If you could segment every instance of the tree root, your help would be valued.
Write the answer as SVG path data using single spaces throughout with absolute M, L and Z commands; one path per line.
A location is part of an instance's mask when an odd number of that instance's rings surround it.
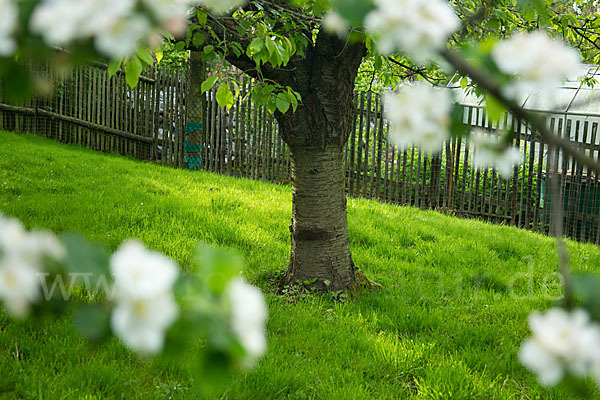
M 356 296 L 361 292 L 366 290 L 368 291 L 372 291 L 383 288 L 382 285 L 368 278 L 364 272 L 356 267 L 355 272 L 356 282 L 347 289 L 347 293 L 352 296 Z

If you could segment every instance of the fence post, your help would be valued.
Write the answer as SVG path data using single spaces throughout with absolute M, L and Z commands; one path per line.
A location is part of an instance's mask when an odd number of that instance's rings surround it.
M 187 106 L 186 110 L 187 116 L 184 147 L 184 162 L 188 169 L 193 170 L 201 169 L 202 159 L 201 155 L 204 135 L 205 120 L 204 119 L 207 102 L 205 97 L 202 93 L 201 88 L 202 83 L 206 78 L 206 68 L 201 58 L 200 52 L 191 51 L 189 70 L 187 77 L 188 81 L 187 88 Z

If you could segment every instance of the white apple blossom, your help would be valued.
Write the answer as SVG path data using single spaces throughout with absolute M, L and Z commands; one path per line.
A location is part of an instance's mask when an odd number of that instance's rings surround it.
M 179 268 L 175 262 L 158 252 L 149 250 L 140 242 L 136 240 L 129 240 L 122 244 L 112 257 L 110 263 L 111 272 L 115 282 L 115 294 L 120 298 L 138 299 L 156 296 L 163 293 L 170 292 L 172 287 L 179 275 Z
M 231 309 L 231 322 L 233 331 L 244 348 L 247 354 L 245 365 L 250 367 L 266 350 L 265 324 L 267 317 L 267 306 L 261 291 L 241 278 L 234 278 L 227 286 L 226 293 Z
M 520 152 L 517 148 L 513 147 L 502 149 L 497 139 L 479 130 L 471 133 L 471 143 L 475 146 L 474 157 L 474 164 L 476 168 L 485 169 L 492 167 L 504 178 L 510 178 L 514 172 L 514 167 L 518 164 L 522 157 Z
M 121 19 L 117 21 L 107 29 L 100 31 L 96 34 L 95 43 L 96 47 L 101 53 L 106 54 L 118 59 L 124 58 L 134 53 L 139 46 L 141 38 L 145 37 L 151 31 L 151 26 L 148 20 L 142 17 L 135 16 L 125 19 Z
M 562 81 L 579 69 L 580 57 L 578 51 L 559 40 L 552 39 L 542 32 L 538 31 L 533 33 L 519 33 L 508 39 L 498 43 L 492 51 L 492 58 L 500 70 L 509 75 L 515 75 L 516 81 L 504 87 L 505 94 L 514 98 L 531 93 L 546 93 L 561 85 Z
M 340 37 L 343 37 L 347 35 L 349 31 L 349 26 L 348 24 L 341 15 L 335 12 L 331 12 L 326 14 L 323 19 L 323 25 L 326 30 L 330 33 L 334 34 Z
M 148 297 L 137 299 L 130 299 L 119 301 L 112 312 L 111 319 L 111 327 L 116 336 L 122 340 L 126 346 L 135 351 L 145 355 L 151 355 L 159 353 L 163 348 L 165 337 L 165 332 L 175 320 L 178 314 L 178 307 L 171 293 L 163 293 L 153 297 Z
M 0 0 L 0 57 L 12 55 L 16 49 L 16 43 L 12 35 L 16 27 L 18 14 L 17 4 L 15 0 Z
M 393 143 L 403 148 L 413 145 L 419 145 L 426 151 L 439 152 L 444 141 L 449 135 L 450 118 L 449 114 L 452 103 L 450 95 L 447 91 L 437 89 L 425 84 L 421 84 L 413 86 L 405 86 L 397 93 L 390 93 L 385 96 L 385 117 L 390 123 L 390 129 L 389 136 Z
M 524 365 L 538 375 L 540 382 L 545 385 L 551 386 L 557 383 L 567 374 L 582 378 L 590 375 L 600 370 L 600 326 L 590 321 L 588 313 L 583 310 L 577 310 L 570 312 L 560 308 L 553 308 L 544 314 L 534 313 L 529 316 L 529 324 L 534 336 L 524 342 L 519 353 L 519 359 Z
M 17 220 L 4 217 L 0 214 L 0 298 L 4 303 L 9 313 L 17 317 L 23 317 L 27 315 L 31 305 L 39 301 L 40 297 L 40 286 L 42 275 L 47 261 L 53 260 L 58 262 L 63 260 L 66 252 L 58 240 L 53 234 L 44 232 L 27 232 L 21 223 Z
M 408 53 L 416 62 L 425 63 L 438 50 L 444 46 L 448 37 L 459 27 L 459 19 L 447 1 L 443 0 L 375 0 L 375 9 L 365 17 L 365 26 L 368 31 L 374 34 L 379 51 L 385 55 L 397 51 Z
M 29 312 L 31 305 L 37 303 L 40 299 L 40 270 L 36 266 L 25 262 L 14 253 L 10 253 L 0 257 L 0 299 L 3 301 L 7 311 L 12 315 L 19 318 L 26 317 Z
M 191 3 L 204 6 L 208 8 L 213 12 L 217 14 L 223 14 L 233 9 L 241 6 L 248 2 L 246 0 L 192 0 Z
M 186 0 L 142 0 L 149 12 L 143 13 L 136 7 L 137 2 L 133 0 L 43 0 L 34 10 L 30 23 L 32 31 L 41 35 L 49 46 L 69 44 L 74 41 L 92 39 L 99 52 L 114 58 L 123 58 L 132 54 L 141 45 L 149 42 L 150 38 L 157 34 L 157 28 L 165 28 L 175 35 L 179 35 L 185 30 L 187 13 L 193 2 Z M 159 21 L 160 27 L 155 26 L 155 21 Z
M 34 10 L 30 22 L 30 26 L 33 32 L 40 33 L 49 46 L 66 45 L 73 41 L 88 39 L 98 35 L 102 35 L 114 30 L 116 26 L 128 23 L 127 19 L 134 12 L 135 0 L 43 0 Z M 112 56 L 111 49 L 104 48 L 100 49 L 104 54 Z M 138 41 L 140 37 L 134 37 L 133 40 Z
M 145 354 L 156 354 L 162 349 L 166 330 L 175 320 L 178 314 L 178 309 L 172 292 L 172 288 L 179 274 L 179 268 L 173 261 L 160 253 L 148 250 L 143 244 L 137 241 L 131 240 L 123 244 L 112 257 L 110 263 L 111 272 L 114 279 L 114 300 L 116 305 L 111 317 L 111 326 L 115 334 L 132 350 Z

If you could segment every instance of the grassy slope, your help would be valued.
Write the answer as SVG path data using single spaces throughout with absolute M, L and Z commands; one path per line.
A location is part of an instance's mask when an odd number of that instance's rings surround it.
M 385 288 L 338 305 L 324 298 L 312 298 L 295 305 L 269 293 L 270 310 L 269 333 L 270 353 L 252 373 L 238 374 L 222 397 L 235 399 L 304 398 L 340 399 L 393 398 L 536 398 L 567 399 L 560 389 L 545 390 L 519 365 L 516 356 L 520 342 L 528 335 L 526 317 L 532 309 L 544 309 L 552 304 L 543 294 L 556 294 L 555 280 L 547 278 L 557 262 L 553 240 L 518 230 L 364 200 L 349 199 L 349 221 L 354 261 Z M 289 254 L 290 188 L 197 172 L 178 171 L 53 143 L 40 138 L 0 132 L 0 211 L 21 218 L 30 227 L 79 232 L 114 249 L 125 238 L 136 237 L 177 260 L 184 267 L 189 264 L 197 239 L 232 249 L 248 260 L 247 278 L 272 293 L 274 278 L 280 274 Z M 0 313 L 0 398 L 168 398 L 168 387 L 178 386 L 174 397 L 184 398 L 193 375 L 183 367 L 165 367 L 155 362 L 138 360 L 113 340 L 103 348 L 86 343 L 73 332 L 68 319 L 53 321 L 39 328 L 11 321 Z M 600 253 L 595 246 L 571 244 L 574 268 L 579 271 L 600 267 Z

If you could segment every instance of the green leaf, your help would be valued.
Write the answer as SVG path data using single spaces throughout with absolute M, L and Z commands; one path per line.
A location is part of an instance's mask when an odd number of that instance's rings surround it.
M 243 52 L 243 49 L 241 45 L 237 42 L 233 42 L 230 44 L 231 52 L 232 50 L 237 57 L 240 57 Z
M 195 32 L 192 39 L 192 44 L 197 47 L 199 47 L 203 45 L 206 39 L 204 34 L 199 32 Z
M 230 280 L 239 275 L 242 269 L 243 263 L 242 259 L 227 251 L 214 249 L 208 246 L 199 246 L 197 253 L 197 276 L 204 282 L 206 286 L 212 293 L 219 294 L 223 292 Z
M 267 40 L 265 40 L 265 45 L 268 51 L 270 56 L 272 57 L 276 52 L 277 51 L 273 40 L 271 38 L 267 38 Z
M 157 64 L 161 64 L 160 63 L 164 57 L 164 53 L 161 51 L 159 51 L 155 53 L 156 58 L 157 60 Z
M 491 30 L 496 31 L 500 28 L 501 22 L 500 20 L 496 18 L 492 18 L 487 24 L 487 28 Z
M 289 109 L 291 105 L 291 103 L 288 97 L 285 93 L 279 93 L 277 96 L 276 102 L 276 106 L 279 111 L 283 114 L 285 114 Z
M 122 62 L 121 60 L 114 60 L 109 63 L 108 68 L 109 77 L 113 77 L 119 70 L 121 68 Z
M 229 87 L 229 84 L 225 82 L 220 85 L 217 91 L 216 96 L 217 101 L 220 107 L 225 107 L 229 109 L 233 106 L 234 102 L 234 96 Z
M 204 93 L 212 89 L 214 85 L 218 79 L 218 76 L 212 76 L 205 80 L 201 85 L 201 89 L 202 93 Z
M 575 295 L 579 299 L 595 321 L 600 322 L 600 279 L 595 275 L 587 273 L 588 274 L 573 275 L 571 284 Z
M 500 120 L 504 115 L 506 109 L 502 103 L 492 96 L 489 95 L 485 97 L 486 101 L 486 107 L 490 120 L 496 122 Z
M 148 65 L 153 65 L 154 63 L 154 59 L 150 53 L 147 50 L 139 48 L 137 52 L 137 55 L 139 59 Z
M 296 97 L 295 93 L 289 88 L 288 89 L 288 97 L 290 100 L 292 105 L 293 111 L 294 113 L 297 109 L 298 105 L 298 100 Z
M 69 234 L 62 239 L 67 253 L 65 267 L 68 273 L 77 274 L 85 274 L 91 287 L 90 289 L 96 289 L 99 280 L 109 281 L 109 255 L 105 248 L 89 241 L 77 234 Z
M 133 89 L 137 86 L 139 82 L 139 78 L 142 72 L 143 68 L 142 64 L 138 57 L 134 56 L 127 61 L 126 60 L 125 67 L 126 81 L 129 86 Z
M 258 38 L 254 38 L 248 46 L 247 49 L 247 55 L 251 57 L 252 56 L 259 53 L 264 47 L 264 43 L 262 39 L 257 37 Z
M 197 15 L 198 23 L 201 25 L 206 25 L 207 21 L 207 13 L 201 10 L 198 10 Z
M 96 305 L 84 305 L 77 310 L 73 317 L 73 321 L 75 326 L 81 335 L 91 341 L 99 341 L 105 338 L 109 331 L 109 313 L 103 307 Z
M 277 109 L 276 102 L 274 101 L 270 98 L 267 104 L 267 108 L 269 112 L 269 113 L 273 114 Z
M 450 115 L 451 121 L 450 128 L 450 132 L 453 137 L 461 137 L 466 135 L 467 131 L 466 126 L 463 121 L 464 112 L 464 108 L 458 103 L 454 103 L 451 110 Z

